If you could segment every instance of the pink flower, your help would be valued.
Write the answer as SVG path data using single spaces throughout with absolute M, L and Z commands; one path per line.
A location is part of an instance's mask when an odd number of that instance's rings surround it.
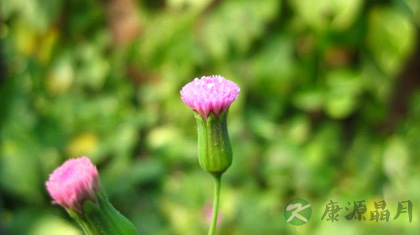
M 68 160 L 50 174 L 49 179 L 46 183 L 46 188 L 50 195 L 54 199 L 53 203 L 58 204 L 64 207 L 80 212 L 82 211 L 81 206 L 84 200 L 88 199 L 97 202 L 95 191 L 100 190 L 99 179 L 97 168 L 92 163 L 88 157 L 82 157 L 80 158 L 70 159 Z
M 214 75 L 210 76 L 204 76 L 200 79 L 196 78 L 192 81 L 184 86 L 180 92 L 182 101 L 190 107 L 197 112 L 205 119 L 212 113 L 216 116 L 226 111 L 234 100 L 236 100 L 240 91 L 239 86 L 233 82 L 219 75 Z

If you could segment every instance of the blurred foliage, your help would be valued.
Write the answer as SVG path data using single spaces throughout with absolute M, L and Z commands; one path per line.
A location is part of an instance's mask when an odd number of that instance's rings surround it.
M 353 201 L 366 200 L 370 208 L 375 200 L 386 200 L 392 218 L 395 214 L 398 202 L 410 199 L 416 209 L 420 205 L 420 147 L 420 120 L 419 57 L 414 57 L 418 43 L 420 20 L 420 5 L 418 0 L 317 0 L 259 0 L 106 0 L 61 0 L 49 1 L 0 0 L 1 77 L 0 84 L 0 234 L 80 234 L 78 227 L 61 208 L 52 205 L 44 185 L 49 173 L 66 159 L 87 154 L 98 166 L 103 186 L 109 194 L 111 202 L 134 222 L 142 234 L 204 234 L 209 223 L 206 215 L 212 199 L 212 178 L 199 168 L 196 156 L 196 140 L 195 123 L 192 113 L 179 99 L 179 88 L 197 76 L 219 74 L 238 83 L 242 89 L 239 99 L 230 107 L 229 126 L 234 154 L 234 163 L 225 175 L 222 190 L 220 234 L 416 234 L 420 228 L 420 211 L 415 209 L 411 225 L 404 215 L 388 222 L 346 221 L 342 212 L 339 222 L 333 224 L 321 219 L 326 204 L 330 199 L 339 202 L 342 207 Z M 304 198 L 312 204 L 313 217 L 306 225 L 295 227 L 286 223 L 283 214 L 283 207 L 288 200 L 296 197 Z M 410 57 L 418 66 L 409 66 Z

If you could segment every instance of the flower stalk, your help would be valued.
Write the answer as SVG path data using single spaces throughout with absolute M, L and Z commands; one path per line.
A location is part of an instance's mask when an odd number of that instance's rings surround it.
M 214 179 L 214 194 L 212 216 L 209 230 L 208 235 L 215 235 L 218 216 L 219 201 L 220 197 L 221 179 L 221 174 L 212 174 Z

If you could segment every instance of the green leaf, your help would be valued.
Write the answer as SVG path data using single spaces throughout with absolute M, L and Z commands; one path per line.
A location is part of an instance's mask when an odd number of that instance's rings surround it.
M 415 44 L 415 34 L 416 36 L 415 27 L 407 16 L 391 8 L 375 8 L 369 13 L 368 42 L 370 51 L 380 67 L 386 74 L 393 76 L 397 74 L 402 68 L 405 61 L 414 48 Z

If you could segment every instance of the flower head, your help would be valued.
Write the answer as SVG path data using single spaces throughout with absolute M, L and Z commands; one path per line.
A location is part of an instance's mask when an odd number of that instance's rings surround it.
M 198 113 L 205 119 L 212 113 L 216 116 L 226 111 L 234 100 L 236 100 L 240 91 L 239 86 L 233 82 L 219 75 L 213 75 L 211 76 L 204 76 L 200 79 L 196 78 L 192 81 L 184 86 L 180 92 L 182 101 Z
M 81 205 L 84 200 L 88 199 L 94 201 L 96 201 L 95 191 L 100 190 L 98 172 L 95 165 L 94 166 L 88 157 L 80 157 L 82 158 L 69 159 L 54 171 L 49 177 L 49 179 L 46 183 L 46 187 L 49 193 L 54 200 L 53 202 L 62 206 L 76 211 L 81 213 Z

